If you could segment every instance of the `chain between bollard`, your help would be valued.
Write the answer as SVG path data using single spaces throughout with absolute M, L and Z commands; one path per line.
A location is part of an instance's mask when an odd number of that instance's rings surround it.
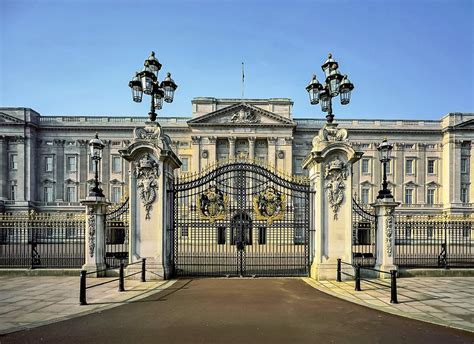
M 80 305 L 87 305 L 86 296 L 86 275 L 87 271 L 85 270 L 81 270 L 80 275 Z
M 397 295 L 397 290 L 396 277 L 397 271 L 395 270 L 390 270 L 391 280 L 391 298 L 390 303 L 395 304 L 399 303 L 398 302 Z

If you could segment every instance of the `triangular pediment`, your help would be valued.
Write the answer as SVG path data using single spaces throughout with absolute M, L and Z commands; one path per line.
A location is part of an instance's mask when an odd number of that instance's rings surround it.
M 458 124 L 453 127 L 456 129 L 474 129 L 474 119 L 471 119 L 464 122 Z
M 7 114 L 2 112 L 0 112 L 0 123 L 5 124 L 24 124 L 24 121 L 21 120 Z
M 189 126 L 199 126 L 203 125 L 210 126 L 295 126 L 296 124 L 293 120 L 246 103 L 238 103 L 201 116 L 190 120 L 187 122 Z

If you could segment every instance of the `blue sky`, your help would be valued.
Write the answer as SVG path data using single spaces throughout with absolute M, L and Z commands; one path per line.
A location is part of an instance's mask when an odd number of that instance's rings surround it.
M 135 71 L 141 69 L 144 60 L 153 49 L 163 66 L 161 76 L 169 70 L 179 86 L 173 104 L 166 104 L 158 116 L 191 116 L 191 98 L 199 96 L 240 98 L 241 62 L 245 62 L 245 96 L 249 98 L 287 97 L 294 100 L 294 117 L 325 118 L 319 106 L 310 106 L 305 88 L 314 72 L 322 79 L 321 65 L 331 51 L 339 64 L 341 72 L 347 74 L 355 86 L 351 104 L 346 106 L 334 105 L 335 118 L 396 118 L 437 119 L 449 112 L 474 112 L 474 0 L 350 1 L 257 1 L 203 0 L 197 1 L 43 0 L 0 0 L 0 106 L 30 107 L 45 115 L 147 115 L 148 101 L 139 104 L 132 102 L 127 83 Z

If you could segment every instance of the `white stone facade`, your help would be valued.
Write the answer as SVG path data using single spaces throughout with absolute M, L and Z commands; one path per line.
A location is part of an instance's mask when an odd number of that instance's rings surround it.
M 33 207 L 43 210 L 82 210 L 79 201 L 86 198 L 94 173 L 89 157 L 88 143 L 97 131 L 106 145 L 99 171 L 104 193 L 110 202 L 118 202 L 128 188 L 130 164 L 120 157 L 119 151 L 130 144 L 135 128 L 144 126 L 146 117 L 43 116 L 29 108 L 0 108 L 0 202 L 8 212 Z M 402 204 L 397 210 L 433 212 L 444 210 L 464 213 L 471 212 L 474 200 L 474 123 L 474 113 L 451 113 L 438 120 L 337 120 L 339 127 L 348 129 L 350 146 L 365 153 L 353 168 L 353 191 L 362 202 L 370 203 L 374 201 L 380 188 L 382 172 L 376 148 L 385 136 L 394 146 L 388 176 L 389 184 L 395 197 Z M 304 175 L 308 173 L 301 165 L 311 151 L 313 139 L 326 120 L 321 119 L 300 119 L 292 117 L 292 100 L 286 98 L 270 99 L 233 99 L 195 98 L 192 102 L 192 118 L 179 117 L 157 118 L 163 130 L 172 139 L 172 148 L 184 164 L 177 173 L 196 173 L 218 161 L 243 156 L 264 161 L 287 173 Z

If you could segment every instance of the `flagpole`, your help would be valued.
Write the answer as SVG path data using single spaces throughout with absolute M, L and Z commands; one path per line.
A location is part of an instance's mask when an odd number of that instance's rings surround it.
M 244 72 L 244 62 L 242 62 L 242 72 L 241 89 L 241 98 L 242 102 L 244 98 L 244 77 L 245 79 Z

